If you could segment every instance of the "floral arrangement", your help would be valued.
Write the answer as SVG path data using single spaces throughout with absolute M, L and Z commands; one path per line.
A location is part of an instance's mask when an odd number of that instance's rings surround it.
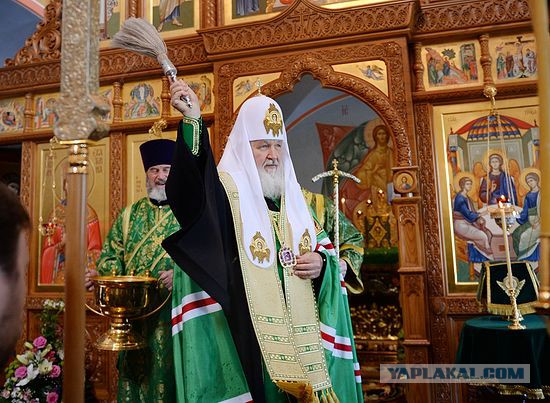
M 58 324 L 59 315 L 64 311 L 64 301 L 45 300 L 40 316 L 41 324 L 41 335 L 35 338 L 32 343 L 24 342 L 24 352 L 16 356 L 6 369 L 6 381 L 3 388 L 0 392 L 0 402 L 56 403 L 61 401 L 62 369 L 64 356 L 62 346 L 61 328 Z

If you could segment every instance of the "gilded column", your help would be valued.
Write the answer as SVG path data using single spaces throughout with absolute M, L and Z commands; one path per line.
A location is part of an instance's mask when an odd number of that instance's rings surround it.
M 414 59 L 413 70 L 415 75 L 416 87 L 415 86 L 416 91 L 424 91 L 425 89 L 423 79 L 424 67 L 422 63 L 422 53 L 421 55 L 422 43 L 418 42 L 414 44 Z
M 479 38 L 480 47 L 481 51 L 480 62 L 482 68 L 483 74 L 484 85 L 493 85 L 494 81 L 492 75 L 491 67 L 492 63 L 492 59 L 490 55 L 489 46 L 489 34 L 482 34 Z
M 122 84 L 119 82 L 113 82 L 113 98 L 112 102 L 113 108 L 113 123 L 118 122 L 122 122 L 122 108 L 123 104 L 122 91 Z
M 163 76 L 162 81 L 161 102 L 162 106 L 161 113 L 161 118 L 165 118 L 170 117 L 171 113 L 171 97 L 169 87 L 170 89 L 170 84 L 168 78 Z
M 31 132 L 33 129 L 34 107 L 34 97 L 32 93 L 27 93 L 25 96 L 24 122 L 24 127 L 23 132 L 28 133 L 26 132 Z
M 129 19 L 129 17 L 133 17 L 136 18 L 141 16 L 137 14 L 140 12 L 139 11 L 138 6 L 138 0 L 129 0 L 128 3 L 128 10 L 127 14 Z
M 109 111 L 109 105 L 98 96 L 99 84 L 99 68 L 98 64 L 99 46 L 99 2 L 95 0 L 63 0 L 61 67 L 61 95 L 57 104 L 58 121 L 54 129 L 55 135 L 61 143 L 69 146 L 67 181 L 68 189 L 66 215 L 66 227 L 67 235 L 66 248 L 65 281 L 64 349 L 65 353 L 63 384 L 63 400 L 72 403 L 84 402 L 85 312 L 84 272 L 86 265 L 86 226 L 88 147 L 90 140 L 99 140 L 107 134 L 108 126 L 102 119 Z
M 546 189 L 550 189 L 550 116 L 547 112 L 550 107 L 550 41 L 548 11 L 548 5 L 546 1 L 530 0 L 530 10 L 537 49 L 539 110 L 540 128 L 540 150 L 541 156 L 540 160 L 541 180 L 541 197 L 545 197 Z M 548 314 L 550 307 L 550 214 L 541 214 L 541 231 L 540 238 L 541 244 L 540 267 L 540 279 L 539 306 L 542 312 Z M 545 185 L 547 181 L 549 185 Z
M 217 22 L 218 8 L 216 0 L 204 0 L 200 2 L 202 7 L 201 18 L 201 28 L 211 28 L 217 26 Z

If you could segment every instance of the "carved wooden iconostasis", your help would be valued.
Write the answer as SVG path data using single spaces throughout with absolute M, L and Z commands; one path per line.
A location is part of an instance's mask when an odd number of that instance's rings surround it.
M 454 362 L 461 328 L 465 320 L 485 312 L 485 307 L 479 304 L 473 295 L 477 286 L 476 265 L 472 249 L 478 249 L 473 240 L 461 238 L 458 224 L 451 211 L 460 189 L 460 177 L 471 176 L 475 188 L 467 192 L 470 199 L 479 199 L 482 182 L 472 172 L 486 172 L 491 149 L 501 152 L 495 125 L 487 121 L 490 103 L 483 95 L 483 85 L 494 85 L 497 89 L 497 106 L 503 119 L 511 122 L 504 140 L 506 152 L 510 154 L 509 172 L 516 184 L 521 183 L 521 173 L 536 168 L 537 140 L 533 141 L 538 111 L 536 93 L 536 65 L 533 61 L 534 39 L 530 31 L 528 2 L 501 2 L 479 4 L 469 3 L 439 8 L 427 3 L 419 21 L 419 33 L 413 47 L 415 84 L 413 95 L 415 114 L 415 127 L 418 149 L 419 181 L 423 198 L 422 208 L 424 221 L 422 226 L 425 236 L 425 260 L 428 290 L 432 361 L 437 362 Z M 471 388 L 436 383 L 433 390 L 436 401 L 472 401 Z M 468 35 L 459 35 L 460 24 L 470 27 L 473 16 L 482 11 Z M 495 232 L 494 243 L 489 246 L 489 260 L 499 259 L 493 254 L 501 249 Z M 441 34 L 449 29 L 456 32 L 444 42 L 440 41 Z M 482 214 L 486 207 L 474 202 L 476 211 Z M 502 12 L 497 19 L 497 10 Z M 487 147 L 487 136 L 491 141 Z
M 101 15 L 100 94 L 111 103 L 110 135 L 91 151 L 95 177 L 90 192 L 90 225 L 97 216 L 98 236 L 102 241 L 121 208 L 143 195 L 143 180 L 137 146 L 148 138 L 148 130 L 160 117 L 168 120 L 165 136 L 173 138 L 179 117 L 170 104 L 169 86 L 155 60 L 110 47 L 110 39 L 128 16 L 143 17 L 153 23 L 166 41 L 170 58 L 199 96 L 215 156 L 219 159 L 239 105 L 254 93 L 257 79 L 263 82 L 262 92 L 279 100 L 285 116 L 291 152 L 300 182 L 310 190 L 330 194 L 329 184 L 311 184 L 311 176 L 328 169 L 333 158 L 338 158 L 341 168 L 362 178 L 363 185 L 340 182 L 341 209 L 366 236 L 367 251 L 363 271 L 366 293 L 350 296 L 366 396 L 387 401 L 432 402 L 467 401 L 466 391 L 446 384 L 412 384 L 400 389 L 375 384 L 377 364 L 399 360 L 410 363 L 453 363 L 463 321 L 484 311 L 475 300 L 476 276 L 467 241 L 455 236 L 451 205 L 458 192 L 454 179 L 473 172 L 473 165 L 484 167 L 484 155 L 475 146 L 469 126 L 487 113 L 488 103 L 482 95 L 484 84 L 497 85 L 497 104 L 517 127 L 516 143 L 517 181 L 521 183 L 527 169 L 536 169 L 536 52 L 530 28 L 527 0 L 478 0 L 289 1 L 283 0 L 179 1 L 177 9 L 167 10 L 163 0 L 102 1 Z M 19 182 L 21 198 L 36 227 L 62 200 L 62 176 L 56 176 L 58 195 L 51 195 L 48 171 L 62 165 L 63 150 L 59 150 L 48 169 L 48 141 L 53 135 L 56 99 L 59 93 L 61 0 L 51 0 L 43 21 L 21 51 L 0 70 L 0 156 L 0 177 L 7 182 Z M 24 339 L 38 334 L 38 313 L 45 298 L 62 298 L 61 268 L 41 269 L 48 240 L 32 232 Z M 87 369 L 99 400 L 112 401 L 116 395 L 116 354 L 95 351 L 90 344 L 107 326 L 107 321 L 90 313 L 87 318 L 88 340 Z M 372 327 L 381 318 L 385 329 Z M 522 185 L 520 199 L 530 190 Z

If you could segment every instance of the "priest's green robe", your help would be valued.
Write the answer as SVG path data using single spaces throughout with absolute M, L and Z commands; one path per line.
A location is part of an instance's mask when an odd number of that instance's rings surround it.
M 97 266 L 100 275 L 128 275 L 133 271 L 135 275 L 143 275 L 148 268 L 152 277 L 158 277 L 161 271 L 174 269 L 174 272 L 179 272 L 173 261 L 161 245 L 162 240 L 179 229 L 179 225 L 168 205 L 156 205 L 145 197 L 125 208 L 118 217 L 105 240 Z M 146 403 L 159 402 L 171 403 L 175 401 L 176 389 L 175 385 L 170 318 L 171 305 L 169 300 L 158 313 L 143 320 L 133 321 L 133 327 L 145 337 L 147 344 L 146 349 L 120 352 L 118 359 L 119 380 L 118 385 L 118 402 Z M 162 298 L 168 298 L 168 291 L 164 290 Z

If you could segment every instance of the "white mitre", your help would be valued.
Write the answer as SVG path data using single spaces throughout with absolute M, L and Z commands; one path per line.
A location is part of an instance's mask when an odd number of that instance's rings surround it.
M 312 250 L 316 248 L 316 234 L 314 224 L 300 186 L 297 181 L 289 151 L 285 128 L 280 107 L 273 99 L 259 94 L 249 99 L 242 104 L 234 126 L 231 132 L 222 157 L 218 165 L 218 171 L 228 173 L 235 183 L 239 193 L 240 209 L 242 220 L 242 241 L 245 246 L 253 243 L 255 235 L 259 232 L 265 240 L 270 251 L 269 258 L 261 261 L 253 256 L 249 247 L 243 247 L 249 259 L 254 265 L 261 267 L 269 267 L 273 264 L 276 254 L 275 242 L 267 205 L 263 193 L 259 175 L 255 162 L 250 142 L 257 140 L 282 140 L 282 148 L 280 160 L 281 165 L 284 170 L 284 191 L 283 195 L 286 208 L 287 219 L 291 229 L 292 238 L 292 245 L 285 245 L 292 248 L 295 255 L 300 255 L 300 249 L 299 245 L 302 235 L 307 232 L 311 236 Z

